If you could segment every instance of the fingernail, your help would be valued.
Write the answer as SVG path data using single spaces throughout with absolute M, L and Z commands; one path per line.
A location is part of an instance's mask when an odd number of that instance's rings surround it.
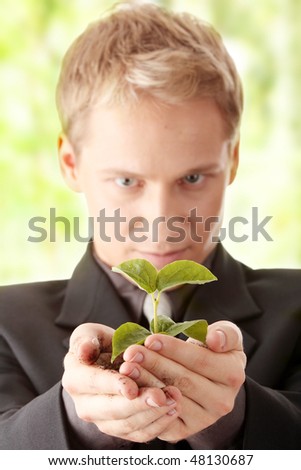
M 91 339 L 91 341 L 93 344 L 94 345 L 98 347 L 100 346 L 100 343 L 97 337 L 95 337 Z
M 168 406 L 176 404 L 175 400 L 174 400 L 170 398 L 168 400 L 167 398 L 166 405 L 168 405 Z
M 175 414 L 177 412 L 176 409 L 173 409 L 169 411 L 168 410 L 167 415 L 171 416 Z
M 168 392 L 165 392 L 166 398 L 167 398 L 166 403 L 166 405 L 170 406 L 171 405 L 175 405 L 176 403 L 176 402 L 171 396 Z
M 146 401 L 147 405 L 148 405 L 152 407 L 159 407 L 159 405 L 150 398 L 147 398 Z
M 140 373 L 138 369 L 136 368 L 134 368 L 128 376 L 133 379 L 138 379 L 140 377 Z
M 156 340 L 155 339 L 152 343 L 147 346 L 147 348 L 153 351 L 158 351 L 162 348 L 162 344 L 161 341 Z
M 135 362 L 139 363 L 143 361 L 144 359 L 144 357 L 142 353 L 141 352 L 137 352 L 133 357 L 134 358 L 130 359 L 130 362 Z
M 220 339 L 220 345 L 221 349 L 224 349 L 226 345 L 226 337 L 225 333 L 221 330 L 217 330 L 218 335 L 219 333 Z

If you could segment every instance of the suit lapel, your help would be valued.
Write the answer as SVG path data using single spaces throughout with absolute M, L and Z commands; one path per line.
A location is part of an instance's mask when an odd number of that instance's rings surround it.
M 75 270 L 72 277 L 68 283 L 62 308 L 56 320 L 57 325 L 70 328 L 74 328 L 83 323 L 90 322 L 94 322 L 101 323 L 116 329 L 120 324 L 131 320 L 131 319 L 116 291 L 114 287 L 107 276 L 99 266 L 93 257 L 91 244 Z

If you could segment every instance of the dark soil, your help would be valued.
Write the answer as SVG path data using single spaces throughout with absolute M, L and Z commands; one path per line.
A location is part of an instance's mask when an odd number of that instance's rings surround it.
M 123 359 L 122 355 L 120 355 L 115 359 L 113 363 L 111 363 L 111 352 L 104 352 L 99 355 L 99 356 L 96 362 L 100 367 L 104 369 L 119 370 L 120 366 L 124 362 Z

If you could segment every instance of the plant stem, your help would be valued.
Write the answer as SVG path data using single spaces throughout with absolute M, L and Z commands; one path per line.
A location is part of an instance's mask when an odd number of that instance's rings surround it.
M 159 301 L 160 293 L 157 294 L 157 296 L 156 298 L 154 293 L 151 294 L 151 295 L 153 303 L 154 313 L 154 333 L 157 333 L 158 331 L 158 325 L 157 310 Z

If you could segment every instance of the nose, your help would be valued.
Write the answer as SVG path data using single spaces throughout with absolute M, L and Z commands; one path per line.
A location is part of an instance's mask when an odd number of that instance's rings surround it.
M 169 218 L 175 216 L 180 215 L 181 209 L 180 205 L 180 201 L 175 192 L 172 188 L 167 185 L 161 184 L 153 184 L 145 194 L 145 199 L 143 203 L 144 212 L 147 213 L 147 217 L 150 222 L 160 218 L 164 219 L 165 221 Z
M 152 190 L 145 194 L 145 198 L 142 204 L 141 210 L 148 222 L 150 235 L 153 242 L 163 247 L 169 244 L 173 240 L 175 239 L 175 225 L 181 226 L 183 231 L 184 230 L 186 218 L 185 208 L 182 206 L 180 198 L 176 195 L 172 189 L 163 185 L 157 185 L 152 188 Z

